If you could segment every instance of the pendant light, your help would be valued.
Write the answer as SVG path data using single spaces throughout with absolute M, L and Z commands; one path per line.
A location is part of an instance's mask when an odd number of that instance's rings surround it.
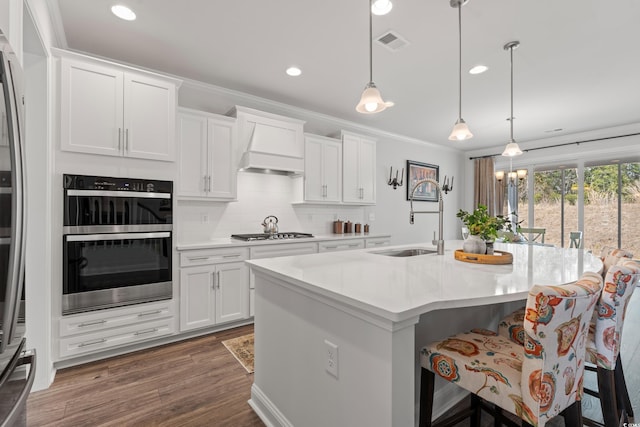
M 370 76 L 369 83 L 366 85 L 361 97 L 360 101 L 356 107 L 356 111 L 366 114 L 371 114 L 383 111 L 388 107 L 394 106 L 394 102 L 385 102 L 382 98 L 380 92 L 373 81 L 372 74 L 372 13 L 370 0 L 369 1 L 368 13 L 369 15 L 369 66 Z
M 448 139 L 453 141 L 457 140 L 460 141 L 472 138 L 473 136 L 462 117 L 461 111 L 462 105 L 462 52 L 461 8 L 468 0 L 450 0 L 450 7 L 458 8 L 459 50 L 459 111 L 458 118 Z
M 393 6 L 392 2 L 389 0 L 373 0 L 373 2 L 371 8 L 373 14 L 378 15 L 384 15 L 390 12 Z
M 510 120 L 510 140 L 502 154 L 502 156 L 512 157 L 521 155 L 523 152 L 515 141 L 513 137 L 513 123 L 514 119 L 513 110 L 513 50 L 519 47 L 520 44 L 519 41 L 513 41 L 504 45 L 504 50 L 509 50 L 510 54 L 511 72 L 511 84 L 510 88 L 511 96 L 510 102 L 511 106 L 510 115 L 509 122 Z

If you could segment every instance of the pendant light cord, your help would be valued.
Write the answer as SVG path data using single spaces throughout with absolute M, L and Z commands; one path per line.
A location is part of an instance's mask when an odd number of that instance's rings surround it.
M 372 19 L 372 13 L 371 6 L 372 8 L 371 0 L 369 0 L 369 9 L 368 7 L 369 13 L 369 48 L 370 70 L 369 68 L 370 74 L 370 83 L 373 83 L 372 72 Z
M 513 133 L 513 123 L 514 119 L 513 110 L 513 58 L 513 52 L 514 46 L 510 46 L 509 51 L 510 49 L 510 64 L 511 68 L 510 73 L 511 71 L 510 88 L 511 93 L 510 98 L 511 107 L 510 118 L 510 142 L 514 142 Z
M 461 112 L 462 98 L 462 76 L 461 78 L 462 70 L 462 54 L 461 50 L 462 48 L 462 44 L 461 37 L 462 39 L 461 30 L 461 9 L 463 1 L 460 0 L 458 5 L 459 31 L 459 119 L 463 118 Z

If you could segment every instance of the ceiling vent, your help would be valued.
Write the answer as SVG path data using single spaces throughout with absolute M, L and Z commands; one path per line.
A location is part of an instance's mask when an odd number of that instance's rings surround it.
M 396 32 L 392 30 L 390 30 L 375 38 L 377 42 L 391 51 L 394 52 L 408 45 L 409 43 L 406 39 Z

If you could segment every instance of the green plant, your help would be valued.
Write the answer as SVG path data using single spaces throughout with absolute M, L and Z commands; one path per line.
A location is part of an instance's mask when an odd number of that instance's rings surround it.
M 498 231 L 503 230 L 508 225 L 510 225 L 510 221 L 502 215 L 492 216 L 488 214 L 487 206 L 483 205 L 479 205 L 472 213 L 460 209 L 456 215 L 467 227 L 471 235 L 477 235 L 486 240 L 494 240 L 498 235 Z

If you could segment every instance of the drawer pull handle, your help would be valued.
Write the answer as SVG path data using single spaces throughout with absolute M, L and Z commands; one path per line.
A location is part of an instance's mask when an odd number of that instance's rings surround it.
M 326 249 L 336 249 L 339 247 L 337 246 L 325 246 Z
M 154 333 L 158 331 L 158 329 L 156 328 L 153 328 L 149 329 L 141 331 L 137 331 L 133 334 L 137 336 L 145 334 Z
M 78 328 L 101 325 L 106 323 L 106 320 L 102 319 L 100 320 L 88 322 L 85 322 L 78 324 Z
M 348 247 L 358 247 L 361 245 L 357 244 L 352 244 L 348 245 Z
M 158 310 L 160 309 L 156 310 L 140 313 L 139 312 L 138 317 L 142 317 L 146 316 L 159 314 L 162 313 L 162 310 Z
M 79 348 L 94 345 L 101 344 L 106 342 L 107 340 L 104 338 L 100 339 L 99 339 L 91 341 L 83 342 L 79 344 L 78 345 Z
M 236 258 L 240 256 L 240 254 L 235 254 L 231 255 L 223 255 L 223 258 Z
M 209 256 L 203 256 L 199 257 L 188 257 L 188 260 L 192 261 L 201 260 L 206 260 L 210 258 Z

